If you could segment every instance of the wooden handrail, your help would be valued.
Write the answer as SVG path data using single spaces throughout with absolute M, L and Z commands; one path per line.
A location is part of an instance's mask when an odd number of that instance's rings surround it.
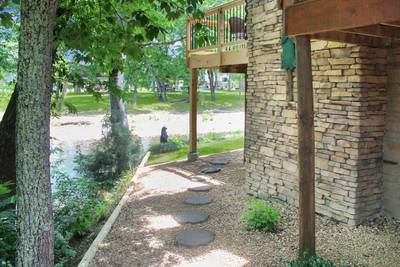
M 230 2 L 217 7 L 212 8 L 208 10 L 205 12 L 205 16 L 207 16 L 209 12 L 210 13 L 217 11 L 221 9 L 222 10 L 230 9 L 231 8 L 245 4 L 246 4 L 246 1 L 244 0 L 236 0 L 231 2 Z
M 186 29 L 187 37 L 187 57 L 189 57 L 192 51 L 208 50 L 217 48 L 217 52 L 220 54 L 225 46 L 231 44 L 240 43 L 240 41 L 245 41 L 245 18 L 246 14 L 245 5 L 246 4 L 245 0 L 236 0 L 231 2 L 211 9 L 206 11 L 203 19 L 187 19 Z M 194 37 L 197 33 L 194 27 L 196 23 L 201 23 L 209 28 L 204 32 L 208 35 L 203 39 L 209 42 L 203 45 L 201 37 Z M 232 26 L 231 18 L 235 18 L 235 19 Z

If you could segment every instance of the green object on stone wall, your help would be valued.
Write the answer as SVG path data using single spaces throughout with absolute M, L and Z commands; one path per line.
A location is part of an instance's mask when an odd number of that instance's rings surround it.
M 281 43 L 283 51 L 281 57 L 281 65 L 282 69 L 289 70 L 294 70 L 296 67 L 296 60 L 295 43 L 294 38 L 291 38 L 286 36 L 282 36 L 281 39 Z

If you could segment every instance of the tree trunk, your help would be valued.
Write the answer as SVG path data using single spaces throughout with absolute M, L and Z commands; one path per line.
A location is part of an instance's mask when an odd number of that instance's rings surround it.
M 166 100 L 166 86 L 164 82 L 158 79 L 157 78 L 156 82 L 158 94 L 159 100 L 161 102 L 165 102 Z
M 123 99 L 122 99 L 113 93 L 113 90 L 120 90 L 121 76 L 118 75 L 119 71 L 114 69 L 111 73 L 110 78 L 110 86 L 115 88 L 109 90 L 110 96 L 111 118 L 111 123 L 114 124 L 121 124 L 124 128 L 129 128 L 125 105 Z
M 123 77 L 118 70 L 113 70 L 110 77 L 110 86 L 115 88 L 110 90 L 111 116 L 111 135 L 116 149 L 117 167 L 117 172 L 120 173 L 129 169 L 129 153 L 127 143 L 130 141 L 126 138 L 130 138 L 130 134 L 128 121 L 125 106 L 123 99 L 122 99 L 113 93 L 113 90 L 120 90 L 123 86 Z
M 65 98 L 68 88 L 68 81 L 65 80 L 63 83 L 62 92 L 61 98 L 60 109 L 62 113 L 64 109 Z
M 19 47 L 19 57 L 16 89 L 18 93 L 17 102 L 16 125 L 16 168 L 17 190 L 17 231 L 18 237 L 16 266 L 54 266 L 53 239 L 54 235 L 52 213 L 52 204 L 50 174 L 50 100 L 52 80 L 52 54 L 54 22 L 57 0 L 39 0 L 33 1 L 21 0 L 21 25 Z
M 232 82 L 231 77 L 232 76 L 228 75 L 228 90 L 231 91 L 232 89 Z
M 211 101 L 215 101 L 216 99 L 216 94 L 215 89 L 216 91 L 217 76 L 213 69 L 207 69 L 208 78 L 209 80 L 209 84 L 211 96 Z

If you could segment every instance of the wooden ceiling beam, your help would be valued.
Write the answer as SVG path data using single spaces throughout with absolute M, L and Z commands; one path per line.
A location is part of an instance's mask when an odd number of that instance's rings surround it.
M 377 24 L 379 25 L 374 25 L 357 28 L 348 29 L 344 30 L 341 30 L 341 32 L 346 32 L 351 33 L 360 34 L 373 37 L 383 38 L 400 39 L 400 28 L 398 27 L 389 26 L 385 25 L 381 25 Z
M 366 26 L 371 25 L 400 20 L 400 0 L 310 0 L 286 7 L 284 11 L 285 20 L 285 34 L 289 36 L 295 36 L 308 35 L 317 33 L 335 31 Z
M 387 22 L 381 24 L 383 25 L 395 27 L 400 27 L 400 21 L 393 21 L 391 22 Z
M 360 45 L 364 46 L 375 47 L 386 47 L 390 45 L 391 44 L 391 40 L 387 38 L 380 38 L 363 35 L 345 32 L 335 31 L 331 32 L 328 32 L 312 34 L 310 38 L 323 40 L 340 42 Z

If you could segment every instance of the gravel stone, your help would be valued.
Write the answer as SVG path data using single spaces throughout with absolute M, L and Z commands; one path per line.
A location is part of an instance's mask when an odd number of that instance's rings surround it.
M 184 202 L 185 204 L 196 205 L 205 205 L 209 204 L 213 201 L 211 197 L 207 196 L 197 195 L 193 195 L 195 196 L 190 196 L 186 198 Z
M 206 182 L 212 179 L 212 177 L 204 175 L 197 175 L 195 176 L 191 176 L 190 179 L 194 181 L 202 182 Z
M 196 211 L 186 211 L 179 213 L 173 217 L 178 222 L 182 224 L 188 223 L 193 224 L 206 222 L 208 220 L 209 216 L 206 212 Z
M 182 232 L 177 235 L 176 240 L 177 244 L 186 247 L 191 248 L 195 248 L 200 246 L 204 246 L 212 242 L 215 238 L 215 234 L 209 231 L 201 229 L 197 229 L 193 230 L 187 230 Z
M 215 165 L 226 165 L 230 162 L 228 160 L 222 159 L 214 159 L 210 161 L 210 164 Z
M 202 185 L 204 186 L 199 186 L 188 188 L 189 191 L 196 192 L 207 192 L 211 190 L 211 186 L 209 185 Z
M 208 166 L 210 167 L 203 168 L 201 171 L 202 173 L 207 174 L 217 173 L 221 171 L 221 168 L 220 168 L 213 166 Z

